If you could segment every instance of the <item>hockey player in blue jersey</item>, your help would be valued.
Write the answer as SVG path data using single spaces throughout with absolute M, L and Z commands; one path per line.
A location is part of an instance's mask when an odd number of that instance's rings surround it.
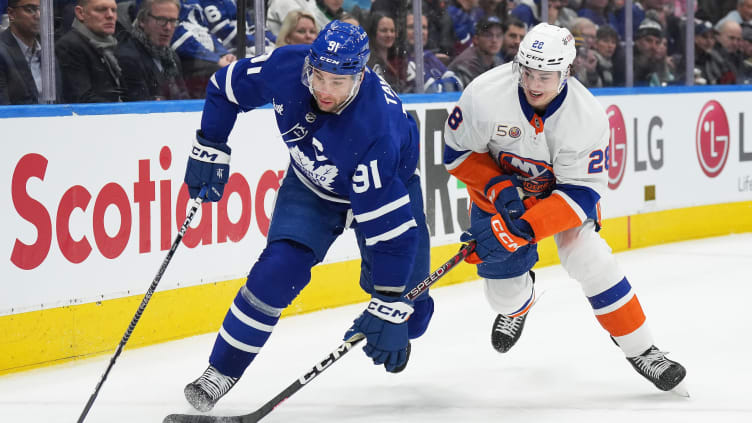
M 313 44 L 284 46 L 267 55 L 236 61 L 213 75 L 208 87 L 202 119 L 188 162 L 185 181 L 193 198 L 204 186 L 208 188 L 207 201 L 219 201 L 229 174 L 230 148 L 226 142 L 237 114 L 272 102 L 279 129 L 292 161 L 277 195 L 266 246 L 231 305 L 217 336 L 205 373 L 185 388 L 186 400 L 199 411 L 208 411 L 236 382 L 265 344 L 282 312 L 309 281 L 311 268 L 323 259 L 330 245 L 349 225 L 354 229 L 362 259 L 360 285 L 371 297 L 370 303 L 345 334 L 345 338 L 360 332 L 366 336 L 365 352 L 376 365 L 384 365 L 387 371 L 397 373 L 406 367 L 410 351 L 409 340 L 423 335 L 433 313 L 433 301 L 427 292 L 411 303 L 401 296 L 429 274 L 429 237 L 423 209 L 419 175 L 417 171 L 419 137 L 416 123 L 387 83 L 365 66 L 369 57 L 368 38 L 362 28 L 333 20 L 321 31 Z M 384 315 L 382 310 L 398 311 Z

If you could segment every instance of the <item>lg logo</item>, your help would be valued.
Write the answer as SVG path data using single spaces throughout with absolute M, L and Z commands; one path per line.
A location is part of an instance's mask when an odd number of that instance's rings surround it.
M 727 160 L 730 147 L 730 133 L 728 120 L 725 112 L 722 106 L 716 100 L 711 100 L 705 104 L 701 111 L 696 130 L 696 149 L 699 162 L 702 170 L 709 177 L 715 177 L 720 174 Z
M 609 146 L 610 154 L 608 158 L 608 185 L 610 189 L 616 189 L 620 184 L 623 178 L 626 167 L 627 152 L 627 145 L 626 128 L 623 116 L 619 108 L 615 105 L 610 105 L 606 111 L 610 128 Z

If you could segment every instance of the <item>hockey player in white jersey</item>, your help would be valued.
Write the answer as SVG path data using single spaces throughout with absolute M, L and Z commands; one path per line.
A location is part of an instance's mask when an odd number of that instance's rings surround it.
M 226 142 L 238 113 L 272 102 L 281 136 L 290 153 L 291 163 L 278 192 L 265 247 L 231 305 L 219 331 L 205 373 L 184 388 L 187 400 L 198 410 L 207 411 L 230 390 L 263 347 L 282 313 L 309 281 L 312 267 L 323 260 L 333 241 L 350 225 L 354 230 L 362 258 L 360 286 L 372 296 L 368 307 L 354 322 L 344 338 L 360 332 L 366 336 L 365 354 L 388 371 L 397 373 L 406 367 L 410 351 L 409 340 L 423 335 L 433 313 L 433 301 L 427 292 L 410 302 L 402 296 L 429 275 L 429 237 L 424 215 L 420 179 L 417 169 L 419 139 L 417 125 L 388 84 L 366 66 L 369 57 L 368 38 L 362 28 L 334 20 L 321 30 L 313 44 L 283 46 L 266 55 L 237 61 L 215 73 L 209 84 L 201 124 L 189 158 L 185 178 L 192 198 L 204 187 L 208 187 L 207 202 L 220 200 L 229 175 L 230 148 Z M 249 139 L 261 154 L 268 140 Z
M 479 276 L 484 277 L 486 299 L 498 314 L 492 328 L 492 346 L 501 353 L 507 352 L 519 340 L 527 315 L 535 302 L 534 273 L 530 270 L 537 260 L 536 242 L 553 235 L 562 265 L 571 277 L 579 282 L 593 309 L 597 319 L 636 370 L 661 390 L 687 394 L 681 383 L 687 373 L 682 365 L 669 359 L 655 346 L 643 310 L 631 285 L 611 253 L 611 249 L 598 233 L 600 226 L 599 200 L 607 189 L 609 125 L 604 109 L 580 82 L 569 76 L 576 53 L 573 37 L 567 29 L 543 23 L 534 27 L 524 38 L 514 61 L 484 73 L 468 86 L 446 122 L 444 162 L 448 171 L 466 184 L 471 198 L 471 226 L 461 237 L 462 241 L 477 240 L 476 253 L 467 260 L 476 264 Z

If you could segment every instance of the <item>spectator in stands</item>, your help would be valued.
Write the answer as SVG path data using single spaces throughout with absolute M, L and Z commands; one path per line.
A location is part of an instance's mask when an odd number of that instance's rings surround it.
M 737 3 L 736 9 L 731 11 L 718 21 L 716 25 L 716 30 L 720 30 L 721 25 L 723 25 L 726 21 L 731 20 L 741 25 L 743 23 L 752 24 L 752 0 L 738 0 Z
M 655 70 L 650 75 L 648 85 L 651 86 L 662 86 L 673 85 L 677 80 L 677 76 L 675 64 L 673 58 L 668 55 L 668 38 L 662 37 L 656 49 L 655 62 Z
M 541 22 L 541 0 L 520 0 L 511 11 L 510 15 L 515 17 L 526 23 L 529 29 Z M 576 18 L 577 14 L 572 10 L 565 6 L 565 0 L 549 0 L 548 5 L 548 23 L 564 27 L 570 27 L 571 21 Z
M 579 17 L 573 21 L 573 23 L 570 29 L 573 36 L 581 36 L 588 48 L 592 47 L 596 44 L 597 26 L 593 21 L 586 17 Z M 605 27 L 608 24 L 604 24 Z
M 437 50 L 437 56 L 443 60 L 442 56 L 446 58 L 445 64 L 447 64 L 449 59 L 454 53 L 454 47 L 455 37 L 452 19 L 448 12 L 447 0 L 423 0 L 423 5 L 422 9 L 428 20 L 429 28 L 429 40 L 425 47 Z
M 278 36 L 282 23 L 290 11 L 297 10 L 301 10 L 313 15 L 318 28 L 322 28 L 331 20 L 319 5 L 317 0 L 269 0 L 266 18 L 266 27 L 274 36 Z M 338 1 L 340 11 L 344 0 L 326 0 L 329 1 Z M 339 12 L 344 14 L 344 11 Z
M 584 6 L 578 12 L 578 16 L 589 19 L 595 25 L 600 26 L 613 23 L 615 19 L 611 5 L 609 0 L 584 0 Z
M 460 81 L 433 52 L 425 48 L 428 38 L 428 21 L 426 16 L 422 16 L 422 37 L 424 45 L 423 55 L 424 59 L 424 92 L 430 93 L 462 91 L 463 86 Z M 414 16 L 411 10 L 406 17 L 406 27 L 408 47 L 407 52 L 408 61 L 407 64 L 406 83 L 404 92 L 418 92 L 415 85 L 416 77 L 416 66 L 414 52 L 415 39 L 414 26 Z
M 613 58 L 619 41 L 619 37 L 617 31 L 609 25 L 604 25 L 598 28 L 596 35 L 596 40 L 593 51 L 598 62 L 596 69 L 602 81 L 604 87 L 614 86 L 614 79 Z
M 183 76 L 190 98 L 203 98 L 209 78 L 219 69 L 237 60 L 236 56 L 228 51 L 219 39 L 209 31 L 209 22 L 198 0 L 182 0 L 179 16 L 179 23 L 174 33 L 171 46 L 176 52 L 180 58 L 183 71 Z
M 697 0 L 697 9 L 696 18 L 710 21 L 712 23 L 716 23 L 726 15 L 730 11 L 734 9 L 737 5 L 738 0 Z
M 742 26 L 742 40 L 741 45 L 742 67 L 738 78 L 737 83 L 742 84 L 752 84 L 752 25 L 744 23 Z
M 506 20 L 502 21 L 502 24 L 504 36 L 502 43 L 502 47 L 500 52 L 500 56 L 504 63 L 513 61 L 518 52 L 519 46 L 527 31 L 526 25 L 518 19 L 512 16 L 508 16 Z
M 116 55 L 122 69 L 122 79 L 125 101 L 172 100 L 188 98 L 187 88 L 182 76 L 182 69 L 178 55 L 169 46 L 177 25 L 180 7 L 180 0 L 143 0 L 129 35 L 131 36 L 117 46 Z
M 289 12 L 283 22 L 278 35 L 276 47 L 293 44 L 311 44 L 318 34 L 319 30 L 316 25 L 314 16 L 304 11 L 297 10 Z
M 73 22 L 72 29 L 56 43 L 56 53 L 63 77 L 63 101 L 71 103 L 114 102 L 122 101 L 121 69 L 114 52 L 118 42 L 114 37 L 117 6 L 115 0 L 79 0 L 75 10 L 76 18 Z
M 660 24 L 650 19 L 644 19 L 641 23 L 635 36 L 634 52 L 633 57 L 633 81 L 635 86 L 644 85 L 648 85 L 650 76 L 656 69 L 656 57 L 658 53 L 659 45 L 663 37 L 663 30 Z M 614 58 L 614 75 L 615 85 L 620 86 L 624 86 L 626 78 L 624 70 L 626 65 L 624 55 L 618 54 Z
M 370 18 L 368 27 L 366 29 L 369 38 L 370 46 L 370 57 L 367 64 L 371 69 L 382 77 L 397 92 L 403 92 L 406 79 L 406 70 L 403 59 L 399 57 L 398 50 L 395 44 L 396 38 L 395 26 L 393 18 L 380 12 L 372 12 Z
M 725 82 L 733 84 L 736 83 L 736 76 L 742 67 L 743 59 L 741 55 L 742 31 L 741 25 L 735 21 L 731 20 L 726 20 L 723 24 L 717 27 L 717 43 L 715 47 L 716 52 L 728 63 L 734 76 L 732 81 Z
M 244 41 L 246 52 L 246 56 L 251 56 L 256 55 L 256 33 L 254 24 L 255 20 L 252 14 L 246 14 L 246 31 L 244 35 L 238 34 L 237 25 L 237 6 L 235 0 L 198 0 L 206 19 L 207 26 L 211 34 L 219 40 L 227 51 L 236 56 L 240 56 L 237 51 L 238 37 L 245 37 Z M 268 30 L 264 35 L 264 51 L 257 54 L 267 53 L 272 52 L 277 37 Z
M 496 16 L 502 23 L 508 16 L 507 1 L 503 0 L 479 0 L 479 6 L 483 11 L 483 17 Z
M 453 56 L 458 55 L 472 45 L 472 38 L 474 34 L 474 29 L 477 23 L 482 18 L 484 13 L 482 9 L 478 5 L 480 0 L 453 0 L 452 4 L 447 9 L 453 23 L 455 38 L 454 52 Z
M 0 104 L 35 104 L 40 102 L 42 90 L 41 57 L 40 59 L 41 46 L 38 39 L 40 18 L 40 0 L 10 0 L 8 4 L 9 28 L 0 33 Z M 57 68 L 57 80 L 56 100 L 60 102 L 62 92 L 60 71 Z
M 589 88 L 595 88 L 602 87 L 603 83 L 597 70 L 597 66 L 598 62 L 594 50 L 590 48 L 581 35 L 574 37 L 577 54 L 572 64 L 573 70 L 573 75 L 585 86 Z
M 710 84 L 708 85 L 725 84 L 729 84 L 735 78 L 729 66 L 715 49 L 716 39 L 716 33 L 712 24 L 708 21 L 695 21 L 695 83 L 699 85 Z M 678 67 L 683 67 L 683 64 Z
M 450 63 L 449 69 L 455 73 L 465 88 L 474 79 L 481 74 L 501 64 L 502 60 L 497 56 L 500 51 L 503 39 L 503 32 L 502 24 L 494 17 L 479 21 L 475 29 L 475 34 L 472 38 L 472 46 L 465 50 Z

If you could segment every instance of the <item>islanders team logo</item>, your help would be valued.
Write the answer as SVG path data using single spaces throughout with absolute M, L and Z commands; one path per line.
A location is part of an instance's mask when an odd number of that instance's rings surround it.
M 730 148 L 729 126 L 727 116 L 722 106 L 716 100 L 711 100 L 705 104 L 700 113 L 696 129 L 696 147 L 699 164 L 705 174 L 709 177 L 715 177 L 719 175 L 723 169 L 727 160 Z
M 613 190 L 617 189 L 623 179 L 626 167 L 627 155 L 627 146 L 626 127 L 623 116 L 617 105 L 611 105 L 605 110 L 608 118 L 610 130 L 608 154 L 606 154 L 606 167 L 608 170 L 608 187 Z
M 552 166 L 545 162 L 522 157 L 506 152 L 502 152 L 499 156 L 499 164 L 505 174 L 516 174 L 521 176 L 520 180 L 522 187 L 527 193 L 535 195 L 552 191 L 555 184 L 555 178 Z

